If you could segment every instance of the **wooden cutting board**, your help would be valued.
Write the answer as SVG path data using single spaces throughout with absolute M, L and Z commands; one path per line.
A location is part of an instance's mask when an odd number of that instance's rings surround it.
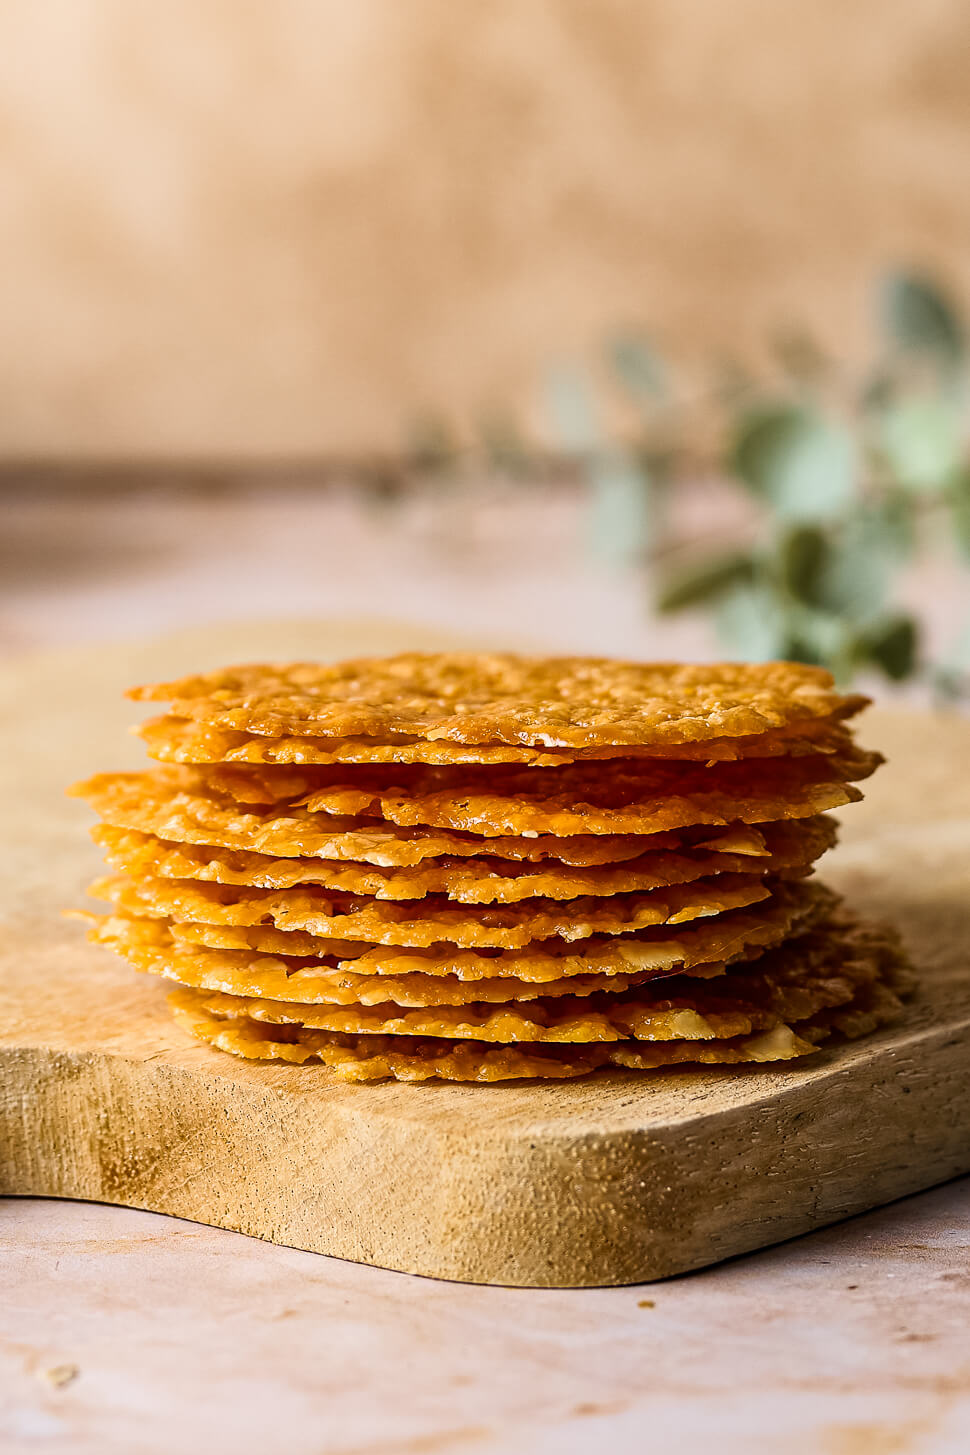
M 64 783 L 95 769 L 138 765 L 141 746 L 124 734 L 135 713 L 118 695 L 130 681 L 225 661 L 443 645 L 440 635 L 374 626 L 238 626 L 147 645 L 24 659 L 0 673 L 0 794 L 5 832 L 0 890 L 0 1192 L 91 1199 L 150 1209 L 365 1263 L 457 1280 L 543 1286 L 589 1286 L 659 1279 L 796 1235 L 970 1170 L 970 722 L 871 712 L 862 736 L 892 759 L 867 788 L 867 801 L 846 811 L 844 841 L 825 876 L 861 907 L 901 926 L 923 978 L 922 992 L 902 1023 L 865 1042 L 824 1051 L 791 1069 L 679 1071 L 638 1079 L 611 1072 L 562 1085 L 340 1085 L 321 1069 L 250 1065 L 191 1042 L 168 1017 L 164 988 L 85 943 L 79 926 L 60 917 L 98 867 L 84 807 L 61 796 Z

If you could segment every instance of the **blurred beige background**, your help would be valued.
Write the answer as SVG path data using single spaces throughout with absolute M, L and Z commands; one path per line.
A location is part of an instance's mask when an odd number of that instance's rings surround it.
M 862 347 L 867 285 L 879 264 L 899 260 L 931 266 L 965 298 L 970 291 L 970 6 L 958 0 L 418 0 L 0 0 L 0 454 L 10 457 L 297 456 L 396 446 L 409 413 L 431 403 L 466 412 L 500 399 L 532 400 L 545 361 L 589 347 L 615 322 L 642 321 L 687 362 L 755 344 L 772 325 L 808 318 L 841 350 Z

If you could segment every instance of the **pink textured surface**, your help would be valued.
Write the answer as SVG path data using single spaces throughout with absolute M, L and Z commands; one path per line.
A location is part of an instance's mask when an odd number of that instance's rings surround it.
M 867 1455 L 963 1455 L 970 1409 L 966 1332 L 970 1311 L 970 1178 L 851 1221 L 692 1276 L 642 1288 L 566 1291 L 462 1286 L 363 1267 L 152 1214 L 96 1205 L 20 1200 L 0 1201 L 0 1440 L 12 1455 L 41 1448 L 85 1455 L 121 1450 L 153 1455 L 178 1449 L 261 1455 L 284 1439 L 289 1455 L 521 1455 L 584 1455 L 597 1448 L 624 1455 L 675 1449 L 687 1455 Z M 59 1388 L 52 1370 L 77 1372 Z
M 376 516 L 350 491 L 288 486 L 285 476 L 216 496 L 190 487 L 103 496 L 80 488 L 0 501 L 0 652 L 140 637 L 211 623 L 293 618 L 374 619 L 414 625 L 416 634 L 443 627 L 472 645 L 611 655 L 643 659 L 713 660 L 725 656 L 704 613 L 659 618 L 649 610 L 649 582 L 632 569 L 592 561 L 584 543 L 587 518 L 582 498 L 572 491 L 516 489 L 462 493 L 436 501 L 417 494 L 392 513 Z M 900 598 L 919 612 L 931 653 L 945 649 L 970 611 L 970 586 L 965 568 L 944 552 L 905 577 Z M 701 550 L 716 550 L 741 527 L 738 497 L 701 482 L 687 483 L 677 495 L 677 533 Z M 884 698 L 893 692 L 883 680 L 860 685 Z M 919 689 L 906 689 L 908 700 L 923 703 Z

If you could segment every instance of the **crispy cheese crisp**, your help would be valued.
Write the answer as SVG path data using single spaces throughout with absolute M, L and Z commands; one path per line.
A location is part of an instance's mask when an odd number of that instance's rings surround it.
M 712 983 L 675 977 L 621 993 L 594 993 L 585 997 L 539 998 L 525 1003 L 444 1005 L 408 1010 L 396 1004 L 309 1007 L 288 1002 L 215 993 L 203 997 L 202 1009 L 220 1018 L 248 1017 L 252 1020 L 350 1034 L 402 1035 L 508 1043 L 578 1043 L 634 1039 L 639 1042 L 736 1038 L 814 1016 L 821 1011 L 849 1005 L 860 985 L 877 980 L 889 942 L 886 937 L 876 948 L 854 938 L 852 926 L 840 915 L 786 946 L 767 952 L 754 968 L 743 967 Z
M 701 824 L 725 824 L 735 820 L 755 823 L 810 816 L 862 798 L 858 790 L 842 779 L 867 777 L 881 761 L 878 755 L 857 751 L 850 755 L 754 763 L 747 761 L 710 768 L 693 765 L 653 765 L 646 773 L 619 769 L 605 778 L 599 764 L 594 777 L 583 768 L 484 772 L 472 779 L 471 770 L 420 769 L 400 770 L 400 781 L 380 788 L 364 769 L 352 783 L 329 784 L 303 794 L 305 787 L 333 770 L 217 765 L 193 780 L 188 769 L 187 786 L 265 810 L 275 804 L 277 812 L 305 810 L 357 822 L 375 817 L 402 827 L 433 827 L 496 837 L 508 835 L 649 834 Z
M 376 944 L 424 947 L 443 942 L 470 947 L 518 948 L 556 937 L 572 942 L 600 934 L 621 934 L 655 925 L 678 924 L 767 900 L 773 887 L 754 875 L 721 875 L 648 893 L 567 901 L 535 899 L 513 907 L 457 906 L 439 896 L 428 896 L 417 904 L 400 904 L 309 888 L 275 891 L 157 879 L 131 880 L 124 876 L 103 877 L 91 886 L 91 896 L 111 901 L 125 913 L 233 927 L 271 926 L 285 932 L 304 931 L 316 944 L 308 949 L 294 949 L 293 954 L 326 952 L 326 939 L 366 941 Z
M 617 992 L 658 977 L 650 971 L 641 976 L 617 974 L 576 975 L 556 980 L 526 982 L 506 976 L 464 981 L 453 975 L 408 974 L 404 976 L 360 974 L 342 967 L 337 953 L 326 962 L 220 949 L 207 950 L 173 933 L 175 927 L 160 921 L 79 913 L 89 925 L 89 939 L 120 954 L 139 971 L 165 977 L 188 987 L 301 1004 L 375 1005 L 389 1002 L 406 1007 L 508 1002 L 562 996 L 579 997 L 606 990 Z M 685 978 L 714 979 L 727 973 L 723 963 L 694 965 Z M 353 947 L 335 947 L 342 953 L 353 952 Z
M 586 748 L 554 749 L 496 744 L 467 744 L 400 736 L 389 743 L 366 737 L 343 738 L 292 736 L 274 737 L 226 729 L 170 715 L 153 718 L 138 726 L 137 733 L 146 743 L 149 756 L 161 762 L 184 764 L 239 763 L 294 765 L 376 764 L 483 765 L 520 764 L 535 767 L 565 766 L 578 761 L 596 761 L 635 757 L 668 758 L 712 763 L 750 757 L 799 756 L 815 753 L 831 754 L 847 750 L 853 740 L 836 713 L 830 718 L 815 719 L 771 732 L 736 738 L 711 739 L 698 743 L 640 745 L 626 744 Z
M 331 948 L 335 941 L 299 931 L 277 929 L 271 926 L 241 927 L 198 922 L 165 920 L 174 941 L 184 952 L 198 946 L 213 950 L 242 951 L 255 955 L 279 957 L 289 961 L 298 959 L 318 963 L 334 963 Z M 380 948 L 393 953 L 395 964 L 417 947 L 389 946 Z M 635 948 L 637 962 L 645 958 L 644 946 L 639 942 Z M 445 954 L 450 947 L 445 941 L 429 948 Z M 600 963 L 608 963 L 607 974 L 616 975 L 612 962 L 600 956 Z M 361 944 L 359 955 L 372 952 L 373 946 Z M 534 944 L 545 948 L 555 941 L 539 941 Z M 383 960 L 390 962 L 390 954 L 384 953 Z M 657 973 L 671 973 L 662 967 Z
M 896 1015 L 910 975 L 890 934 L 847 916 L 835 895 L 809 878 L 836 831 L 828 813 L 862 797 L 856 787 L 883 759 L 856 746 L 847 723 L 867 699 L 838 693 L 828 672 L 794 663 L 689 665 L 465 653 L 409 654 L 391 658 L 237 667 L 131 690 L 137 700 L 169 701 L 169 710 L 137 729 L 159 766 L 146 773 L 101 773 L 74 788 L 103 819 L 93 834 L 115 872 L 91 887 L 114 912 L 87 916 L 89 936 L 144 972 L 175 982 L 174 1014 L 202 1042 L 253 1059 L 321 1063 L 338 1078 L 480 1081 L 781 1061 L 808 1054 L 829 1037 L 867 1034 Z
M 646 835 L 703 824 L 724 825 L 736 820 L 758 824 L 771 821 L 812 817 L 859 800 L 863 796 L 851 783 L 809 782 L 782 792 L 765 783 L 753 782 L 743 796 L 711 790 L 685 794 L 651 795 L 626 804 L 606 807 L 572 799 L 518 797 L 514 795 L 435 793 L 413 795 L 403 792 L 376 795 L 353 789 L 321 790 L 299 804 L 310 813 L 342 815 L 365 823 L 373 816 L 401 828 L 424 827 L 478 834 L 489 841 L 485 852 L 492 853 L 492 838 L 540 836 L 567 837 L 574 835 Z
M 532 985 L 582 975 L 661 975 L 744 958 L 780 942 L 789 932 L 806 927 L 831 910 L 837 899 L 823 885 L 796 885 L 780 888 L 773 897 L 752 909 L 735 910 L 676 929 L 660 927 L 620 936 L 598 936 L 579 942 L 551 939 L 520 950 L 466 949 L 442 943 L 425 948 L 379 946 L 330 940 L 321 943 L 319 955 L 308 957 L 263 950 L 248 944 L 249 965 L 260 972 L 269 968 L 291 977 L 297 971 L 331 969 L 363 975 L 403 977 L 415 975 L 453 977 L 466 983 L 505 977 Z M 110 917 L 86 916 L 94 938 L 128 957 L 129 947 L 142 945 L 155 931 L 144 928 L 158 921 L 119 913 Z M 167 920 L 162 923 L 182 954 L 207 941 L 208 936 L 226 937 L 228 928 Z M 293 933 L 257 927 L 230 933 L 272 937 L 272 943 L 300 944 Z M 231 954 L 233 947 L 208 946 L 214 953 Z
M 584 941 L 546 940 L 518 950 L 465 949 L 441 943 L 427 948 L 375 947 L 358 956 L 351 967 L 360 973 L 425 974 L 452 974 L 470 980 L 505 974 L 527 981 L 554 979 L 576 974 L 669 972 L 676 968 L 717 961 L 727 962 L 749 955 L 753 949 L 775 945 L 797 926 L 806 924 L 832 907 L 833 895 L 823 885 L 795 884 L 778 887 L 772 897 L 752 908 L 733 910 L 683 926 L 649 928 L 620 936 L 596 936 Z
M 292 888 L 304 884 L 394 901 L 416 900 L 437 893 L 464 904 L 516 903 L 535 897 L 565 900 L 588 895 L 604 896 L 663 888 L 720 873 L 772 873 L 802 871 L 835 842 L 837 829 L 834 819 L 820 817 L 768 825 L 751 839 L 725 833 L 721 849 L 716 832 L 702 849 L 673 834 L 655 836 L 670 845 L 621 864 L 573 868 L 559 863 L 513 867 L 498 858 L 429 860 L 423 865 L 394 869 L 338 861 L 293 859 L 281 860 L 258 854 L 167 842 L 152 835 L 100 825 L 91 832 L 110 866 L 138 878 L 159 877 L 274 889 Z
M 712 1065 L 782 1061 L 813 1052 L 815 1044 L 785 1027 L 736 1041 L 655 1043 L 642 1047 L 633 1042 L 563 1047 L 545 1046 L 498 1046 L 487 1043 L 363 1035 L 356 1036 L 294 1027 L 270 1026 L 246 1019 L 236 1021 L 220 1020 L 190 999 L 194 993 L 184 989 L 169 996 L 176 1021 L 191 1035 L 223 1051 L 249 1059 L 275 1060 L 302 1065 L 309 1061 L 321 1061 L 340 1080 L 360 1082 L 391 1079 L 414 1082 L 436 1079 L 460 1082 L 495 1082 L 519 1079 L 567 1079 L 582 1076 L 601 1068 L 618 1066 L 640 1071 L 687 1063 Z
M 317 858 L 368 863 L 384 867 L 414 866 L 429 859 L 480 856 L 483 846 L 481 835 L 435 832 L 317 815 L 303 808 L 256 813 L 242 811 L 232 801 L 185 787 L 184 770 L 163 768 L 147 773 L 101 773 L 73 786 L 69 792 L 86 800 L 109 826 L 151 834 L 184 845 L 205 845 L 286 858 Z M 620 862 L 648 853 L 658 840 L 652 835 L 578 835 L 565 839 L 549 834 L 489 838 L 487 848 L 489 856 L 521 862 L 555 861 L 577 867 Z M 791 817 L 809 817 L 813 811 L 805 802 Z
M 736 821 L 754 824 L 811 817 L 862 797 L 852 784 L 817 782 L 781 786 L 754 778 L 742 792 L 701 791 L 647 798 L 607 809 L 575 799 L 531 799 L 489 794 L 384 794 L 378 799 L 352 789 L 312 795 L 305 804 L 245 811 L 229 799 L 181 776 L 192 770 L 159 769 L 155 774 L 102 774 L 74 787 L 112 826 L 135 829 L 178 842 L 213 843 L 286 857 L 317 857 L 378 863 L 386 867 L 417 863 L 430 857 L 468 857 L 484 851 L 492 856 L 535 860 L 548 857 L 571 863 L 619 862 L 649 850 L 643 840 L 657 833 L 706 825 L 723 827 Z M 363 808 L 383 814 L 383 822 L 336 813 L 338 797 L 345 808 L 363 799 Z M 596 848 L 595 838 L 608 834 L 608 846 Z M 584 842 L 565 848 L 563 840 L 575 836 Z M 448 825 L 420 823 L 432 818 Z
M 553 802 L 558 806 L 585 804 L 614 808 L 648 799 L 708 792 L 745 797 L 758 785 L 776 794 L 814 782 L 845 782 L 867 778 L 883 760 L 880 755 L 851 745 L 839 753 L 741 760 L 712 764 L 652 759 L 619 759 L 609 763 L 576 762 L 557 768 L 499 765 L 432 766 L 417 764 L 356 765 L 350 772 L 345 766 L 242 764 L 220 763 L 181 770 L 182 786 L 214 792 L 244 804 L 265 806 L 300 802 L 323 811 L 354 814 L 380 811 L 368 803 L 400 795 L 415 799 L 441 794 L 460 799 L 483 794 L 532 803 Z M 330 806 L 332 795 L 350 795 L 345 806 Z
M 383 1079 L 479 1081 L 580 1076 L 606 1066 L 641 1072 L 675 1064 L 720 1065 L 781 1061 L 812 1053 L 833 1032 L 849 1038 L 867 1034 L 898 1017 L 911 980 L 904 966 L 880 964 L 872 977 L 858 977 L 853 998 L 847 1003 L 790 1024 L 777 1024 L 767 1031 L 726 1039 L 649 1041 L 631 1039 L 609 1042 L 500 1044 L 474 1040 L 327 1031 L 298 1025 L 266 1023 L 246 1015 L 229 1018 L 207 1007 L 205 993 L 181 989 L 171 999 L 177 1020 L 192 1035 L 230 1053 L 254 1059 L 282 1060 L 298 1064 L 317 1059 L 334 1071 L 338 1079 L 358 1081 Z
M 672 744 L 757 735 L 859 710 L 866 699 L 839 695 L 826 671 L 793 663 L 687 665 L 670 663 L 638 664 L 599 658 L 531 658 L 510 654 L 410 653 L 388 658 L 364 658 L 328 665 L 309 663 L 241 666 L 132 689 L 135 700 L 171 701 L 174 715 L 223 729 L 275 736 L 374 737 L 386 742 L 397 733 L 432 741 L 560 747 Z

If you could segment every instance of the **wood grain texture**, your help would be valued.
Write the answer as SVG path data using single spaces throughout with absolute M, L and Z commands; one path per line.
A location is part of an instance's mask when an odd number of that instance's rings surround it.
M 847 837 L 828 876 L 862 908 L 889 916 L 903 928 L 924 978 L 924 990 L 901 1024 L 864 1043 L 826 1051 L 794 1070 L 682 1072 L 637 1080 L 610 1072 L 567 1086 L 334 1085 L 320 1068 L 255 1067 L 194 1044 L 171 1024 L 162 989 L 81 941 L 77 927 L 58 917 L 97 864 L 81 808 L 61 799 L 61 787 L 75 772 L 121 762 L 126 707 L 106 690 L 180 654 L 170 646 L 160 653 L 118 650 L 35 663 L 0 685 L 6 706 L 2 792 L 11 833 L 4 862 L 0 1031 L 0 1192 L 89 1198 L 148 1208 L 359 1261 L 458 1280 L 548 1286 L 587 1286 L 658 1278 L 789 1237 L 970 1169 L 970 787 L 966 772 L 970 725 L 961 721 L 872 714 L 865 737 L 891 755 L 865 803 L 846 812 Z M 294 650 L 356 650 L 357 640 L 313 630 L 287 636 Z M 252 639 L 223 632 L 218 649 L 226 659 L 251 656 Z M 185 665 L 211 660 L 213 647 L 197 641 Z M 70 733 L 56 721 L 70 704 Z

